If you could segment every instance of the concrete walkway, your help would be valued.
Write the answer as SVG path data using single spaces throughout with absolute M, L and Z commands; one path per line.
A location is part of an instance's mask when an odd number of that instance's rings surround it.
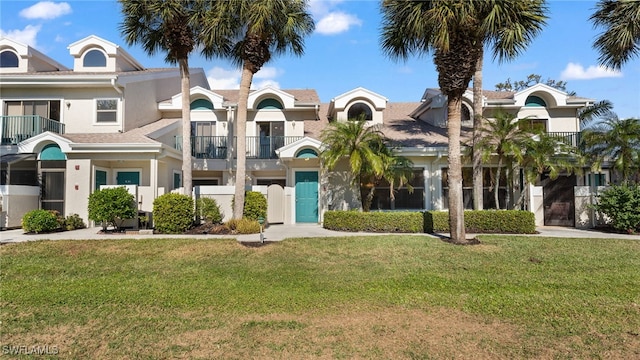
M 7 243 L 42 240 L 90 240 L 123 239 L 176 238 L 221 239 L 236 239 L 243 242 L 256 242 L 261 240 L 259 234 L 243 235 L 180 235 L 158 234 L 149 235 L 139 234 L 100 234 L 101 227 L 90 228 L 64 232 L 44 234 L 25 234 L 21 229 L 0 231 L 0 243 Z M 380 233 L 343 232 L 324 229 L 320 224 L 297 224 L 295 225 L 272 225 L 264 231 L 264 241 L 278 241 L 290 238 L 308 238 L 379 235 L 392 235 Z M 605 233 L 593 230 L 585 230 L 561 227 L 538 227 L 538 234 L 526 236 L 577 238 L 595 238 L 640 240 L 640 235 L 632 235 Z M 448 236 L 448 234 L 412 234 L 410 235 L 430 237 L 439 236 Z M 473 238 L 474 234 L 467 234 L 468 238 Z

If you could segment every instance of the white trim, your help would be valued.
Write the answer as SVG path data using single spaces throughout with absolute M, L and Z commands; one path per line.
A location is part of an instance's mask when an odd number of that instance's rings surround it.
M 93 125 L 102 126 L 108 126 L 119 125 L 121 122 L 121 118 L 120 114 L 123 106 L 122 102 L 120 98 L 94 98 L 93 101 L 94 106 L 93 121 Z M 97 118 L 98 118 L 98 101 L 109 101 L 114 99 L 116 102 L 116 110 L 115 108 L 116 119 L 115 121 L 103 122 L 99 122 Z M 107 113 L 108 111 L 102 110 L 101 112 Z

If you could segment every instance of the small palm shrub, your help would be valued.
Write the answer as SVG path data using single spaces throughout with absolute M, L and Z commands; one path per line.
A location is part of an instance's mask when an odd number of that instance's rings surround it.
M 66 217 L 64 224 L 65 229 L 70 231 L 71 230 L 86 228 L 86 225 L 82 219 L 78 214 L 73 214 Z
M 26 232 L 40 233 L 51 232 L 59 229 L 60 225 L 57 215 L 51 211 L 42 209 L 38 209 L 27 212 L 23 217 L 21 221 L 23 230 Z
M 196 204 L 196 215 L 200 217 L 200 219 L 206 222 L 217 224 L 221 223 L 223 218 L 220 208 L 215 199 L 206 197 L 202 197 L 197 199 Z
M 169 193 L 160 196 L 153 201 L 153 214 L 155 230 L 161 233 L 168 233 L 175 234 L 184 232 L 192 226 L 194 221 L 194 203 L 192 197 L 182 194 Z
M 248 219 L 247 217 L 242 219 L 232 219 L 228 221 L 225 225 L 230 228 L 232 232 L 236 234 L 255 234 L 260 232 L 260 225 L 257 220 Z

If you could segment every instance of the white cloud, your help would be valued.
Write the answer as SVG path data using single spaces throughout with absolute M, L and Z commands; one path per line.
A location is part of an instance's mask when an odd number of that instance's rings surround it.
M 362 21 L 355 16 L 342 12 L 330 12 L 322 18 L 316 25 L 316 31 L 321 34 L 328 35 L 332 35 L 348 31 L 353 25 L 362 26 Z
M 345 0 L 310 0 L 309 5 L 310 13 L 315 17 L 320 18 L 330 12 L 332 8 L 343 2 Z
M 20 16 L 29 19 L 52 19 L 68 14 L 72 12 L 71 7 L 68 3 L 64 2 L 59 3 L 55 3 L 50 1 L 43 1 L 37 3 L 34 5 L 25 9 L 20 12 Z
M 41 29 L 41 25 L 28 25 L 22 30 L 12 30 L 6 31 L 0 30 L 0 36 L 9 38 L 13 40 L 30 46 L 37 49 L 37 43 L 36 38 L 38 33 Z
M 215 90 L 218 89 L 222 90 L 229 89 L 239 89 L 241 75 L 241 71 L 236 69 L 227 69 L 220 67 L 214 67 L 207 72 L 207 77 L 210 87 Z M 253 89 L 259 89 L 267 86 L 271 86 L 275 88 L 280 88 L 279 83 L 274 79 L 284 73 L 283 70 L 273 67 L 264 67 L 254 75 L 254 80 L 251 87 Z
M 568 63 L 566 67 L 561 74 L 561 80 L 586 80 L 599 78 L 603 78 L 622 77 L 622 73 L 619 71 L 610 69 L 603 66 L 589 66 L 586 70 L 581 64 L 573 63 Z

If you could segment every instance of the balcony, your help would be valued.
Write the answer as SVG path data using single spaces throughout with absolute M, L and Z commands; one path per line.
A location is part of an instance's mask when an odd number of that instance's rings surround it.
M 277 157 L 275 150 L 281 147 L 292 143 L 303 138 L 299 136 L 270 136 L 262 137 L 250 136 L 246 138 L 246 155 L 247 159 L 276 159 Z M 226 159 L 229 151 L 233 150 L 227 147 L 227 136 L 191 136 L 192 156 L 199 159 Z M 179 150 L 182 150 L 182 136 L 176 136 L 174 147 Z
M 15 145 L 29 138 L 44 132 L 48 131 L 59 134 L 64 134 L 65 129 L 65 125 L 56 120 L 49 119 L 38 115 L 26 115 L 24 116 L 0 116 L 0 128 L 2 132 L 1 141 L 1 145 Z
M 580 146 L 581 136 L 581 132 L 548 132 L 547 135 L 559 141 L 571 146 L 576 147 Z

